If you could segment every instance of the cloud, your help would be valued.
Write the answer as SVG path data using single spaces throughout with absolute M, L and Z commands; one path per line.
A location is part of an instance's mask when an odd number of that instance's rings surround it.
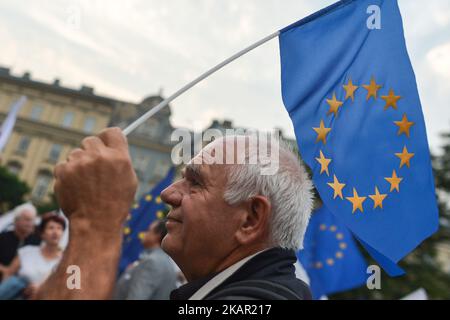
M 450 87 L 450 42 L 444 43 L 433 48 L 428 52 L 426 56 L 427 62 L 432 70 L 433 70 L 435 74 L 443 78 L 447 87 Z
M 265 0 L 178 0 L 174 1 L 148 0 L 109 1 L 99 0 L 66 0 L 56 2 L 52 0 L 24 0 L 13 2 L 0 1 L 0 40 L 3 44 L 0 64 L 13 67 L 14 72 L 31 71 L 34 77 L 51 81 L 57 76 L 66 85 L 77 87 L 84 83 L 95 87 L 95 92 L 122 99 L 137 102 L 163 88 L 166 97 L 217 63 L 259 39 L 309 14 L 334 2 L 334 0 Z M 281 100 L 279 70 L 278 43 L 275 39 L 234 62 L 172 103 L 173 125 L 191 128 L 208 125 L 214 117 L 232 119 L 237 126 L 267 129 L 279 127 L 293 137 L 291 122 Z M 449 49 L 450 2 L 445 0 L 427 0 L 426 5 L 421 1 L 399 0 L 409 52 L 415 69 L 431 145 L 439 145 L 438 133 L 449 128 L 450 111 L 446 102 L 450 100 L 449 79 Z

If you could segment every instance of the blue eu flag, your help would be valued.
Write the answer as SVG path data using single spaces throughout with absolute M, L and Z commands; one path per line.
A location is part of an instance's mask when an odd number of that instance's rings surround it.
M 395 264 L 438 229 L 438 213 L 425 126 L 413 70 L 408 55 L 403 34 L 402 21 L 396 0 L 347 0 L 338 2 L 280 31 L 279 39 L 281 62 L 282 98 L 286 108 L 293 122 L 300 152 L 304 160 L 312 170 L 314 183 L 328 209 L 342 221 L 384 267 Z
M 355 242 L 349 230 L 332 215 L 324 205 L 314 212 L 311 218 L 306 231 L 304 242 L 304 249 L 297 253 L 298 258 L 307 273 L 310 280 L 310 286 L 314 299 L 318 299 L 322 296 L 347 290 L 363 285 L 366 281 L 368 277 L 367 270 L 367 264 L 359 251 Z
M 121 258 L 119 264 L 119 273 L 123 272 L 129 264 L 137 260 L 143 249 L 142 242 L 141 242 L 144 234 L 152 222 L 156 219 L 160 219 L 164 217 L 163 211 L 166 207 L 166 204 L 160 199 L 160 193 L 173 182 L 175 174 L 175 169 L 173 166 L 168 172 L 165 178 L 158 183 L 151 191 L 143 195 L 137 204 L 135 204 L 124 227 L 124 235 Z

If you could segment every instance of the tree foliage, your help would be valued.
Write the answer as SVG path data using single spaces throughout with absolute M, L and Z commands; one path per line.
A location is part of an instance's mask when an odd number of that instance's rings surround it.
M 24 182 L 20 180 L 16 175 L 10 172 L 7 168 L 0 166 L 0 212 L 5 212 L 24 202 L 24 197 L 30 190 L 29 186 Z

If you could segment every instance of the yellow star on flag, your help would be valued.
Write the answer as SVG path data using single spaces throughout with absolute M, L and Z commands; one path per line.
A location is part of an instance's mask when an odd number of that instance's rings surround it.
M 353 84 L 351 79 L 349 79 L 349 81 L 347 85 L 343 85 L 343 87 L 346 92 L 345 100 L 346 99 L 348 99 L 350 97 L 352 100 L 353 103 L 354 99 L 354 94 L 355 92 L 358 88 L 359 87 Z
M 381 96 L 382 99 L 386 101 L 386 106 L 385 104 L 384 110 L 389 109 L 387 108 L 391 107 L 397 110 L 397 102 L 400 98 L 401 100 L 401 96 L 397 96 L 395 95 L 393 90 L 391 88 L 388 96 Z
M 394 122 L 399 128 L 398 135 L 401 135 L 403 132 L 409 139 L 410 135 L 410 129 L 413 124 L 414 126 L 414 122 L 410 122 L 407 117 L 405 113 L 401 121 L 394 121 Z
M 163 219 L 164 217 L 164 212 L 160 210 L 158 210 L 156 215 L 158 219 Z
M 363 212 L 363 207 L 362 205 L 363 203 L 366 199 L 366 197 L 359 197 L 359 196 L 355 188 L 353 188 L 353 197 L 346 197 L 346 199 L 352 203 L 353 207 L 352 213 L 354 213 L 357 209 Z
M 152 195 L 148 194 L 150 195 L 146 195 L 145 198 L 145 200 L 148 202 L 152 201 Z
M 383 209 L 383 201 L 387 196 L 387 194 L 380 194 L 378 189 L 379 188 L 375 187 L 375 194 L 373 195 L 369 195 L 369 196 L 374 202 L 374 208 L 372 209 L 376 209 L 377 207 L 381 207 L 379 208 Z
M 391 177 L 385 177 L 385 181 L 386 180 L 390 183 L 391 187 L 390 186 L 390 191 L 391 193 L 394 189 L 398 191 L 396 192 L 399 192 L 399 185 L 403 178 L 397 176 L 397 175 L 394 169 Z
M 144 240 L 145 236 L 145 232 L 140 232 L 138 235 L 138 237 L 141 241 Z
M 160 196 L 157 196 L 155 201 L 157 204 L 161 204 L 162 202 L 162 200 Z
M 333 95 L 332 99 L 326 99 L 326 101 L 330 107 L 330 108 L 327 114 L 328 115 L 332 113 L 334 113 L 336 117 L 339 109 L 343 104 L 344 103 L 336 99 L 336 96 L 334 92 Z
M 401 153 L 395 153 L 395 155 L 401 159 L 400 166 L 400 168 L 404 165 L 406 164 L 409 169 L 410 165 L 410 159 L 416 154 L 412 153 L 409 153 L 405 145 Z
M 334 190 L 334 194 L 333 199 L 334 199 L 338 196 L 342 199 L 343 199 L 342 190 L 345 186 L 347 184 L 341 183 L 340 183 L 335 175 L 334 176 L 334 182 L 332 183 L 326 183 Z
M 374 78 L 372 77 L 369 85 L 361 85 L 368 91 L 367 95 L 366 100 L 369 100 L 370 97 L 374 97 L 374 99 L 377 99 L 377 91 L 383 86 L 376 84 L 376 83 Z
M 330 159 L 325 158 L 322 151 L 320 149 L 320 156 L 319 158 L 315 158 L 319 163 L 321 165 L 321 169 L 320 173 L 321 175 L 324 171 L 329 177 L 329 173 L 328 166 L 332 160 Z
M 316 142 L 321 141 L 325 144 L 326 144 L 326 138 L 327 134 L 331 131 L 331 128 L 328 128 L 324 126 L 324 123 L 322 119 L 318 128 L 314 127 L 313 130 L 317 133 L 317 137 Z

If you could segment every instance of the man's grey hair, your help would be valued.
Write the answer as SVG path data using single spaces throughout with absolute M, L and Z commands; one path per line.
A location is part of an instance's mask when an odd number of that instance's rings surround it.
M 313 206 L 313 186 L 304 166 L 297 154 L 293 153 L 292 148 L 287 144 L 277 139 L 276 144 L 272 139 L 262 140 L 259 135 L 259 143 L 254 141 L 257 136 L 228 136 L 223 139 L 228 142 L 230 140 L 246 139 L 248 146 L 256 145 L 258 148 L 245 148 L 246 159 L 259 155 L 259 147 L 263 143 L 267 143 L 267 150 L 274 150 L 271 148 L 278 148 L 278 157 L 269 161 L 278 161 L 276 173 L 269 175 L 261 174 L 263 167 L 272 164 L 262 163 L 258 160 L 256 164 L 237 164 L 228 167 L 228 178 L 224 196 L 225 201 L 232 206 L 257 195 L 265 196 L 271 204 L 272 210 L 270 225 L 271 244 L 284 248 L 297 250 L 303 248 L 303 239 Z
M 35 218 L 37 214 L 37 211 L 35 207 L 30 203 L 25 203 L 23 204 L 18 206 L 14 208 L 14 219 L 17 220 L 26 212 L 30 212 L 34 217 Z

